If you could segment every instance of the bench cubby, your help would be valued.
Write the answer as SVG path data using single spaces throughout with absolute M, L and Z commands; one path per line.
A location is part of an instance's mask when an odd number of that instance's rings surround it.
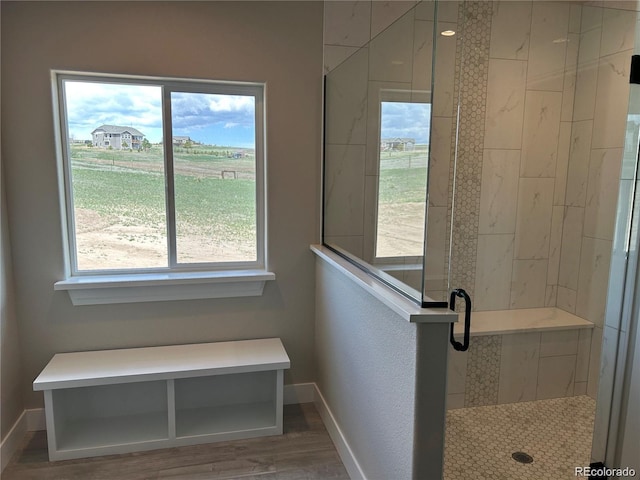
M 175 380 L 176 437 L 182 439 L 191 437 L 224 435 L 232 431 L 241 432 L 245 430 L 270 430 L 278 423 L 277 412 L 277 371 L 266 371 L 222 376 L 190 378 Z

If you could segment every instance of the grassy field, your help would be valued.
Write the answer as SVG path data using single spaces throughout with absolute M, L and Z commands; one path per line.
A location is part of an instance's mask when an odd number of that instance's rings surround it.
M 191 149 L 178 149 L 174 152 L 176 221 L 179 255 L 181 244 L 190 249 L 199 248 L 194 239 L 199 239 L 200 248 L 208 250 L 208 245 L 216 246 L 225 245 L 240 251 L 255 251 L 255 160 L 252 151 L 233 148 L 197 146 Z M 90 218 L 95 219 L 98 215 L 104 235 L 133 228 L 136 232 L 117 237 L 127 243 L 146 238 L 153 234 L 159 235 L 158 249 L 166 249 L 162 236 L 166 230 L 164 164 L 162 147 L 156 146 L 145 152 L 100 149 L 75 144 L 71 150 L 74 203 L 76 209 L 91 212 Z M 95 244 L 82 244 L 85 252 L 95 255 L 106 250 L 96 243 L 103 239 L 93 237 L 87 241 Z M 201 261 L 207 259 L 206 254 L 188 253 Z M 104 263 L 109 261 L 103 259 L 99 263 L 104 269 Z M 241 158 L 233 158 L 234 153 Z
M 222 170 L 231 170 L 237 173 L 238 178 L 255 179 L 255 157 L 252 149 L 241 149 L 229 147 L 196 146 L 190 149 L 180 148 L 174 149 L 174 161 L 176 173 L 190 175 L 216 177 L 220 178 Z M 108 167 L 147 172 L 162 172 L 164 168 L 163 146 L 155 145 L 147 151 L 112 150 L 90 147 L 80 144 L 72 144 L 71 149 L 72 167 L 95 168 L 104 169 Z M 239 158 L 232 158 L 234 152 L 243 155 Z
M 427 173 L 427 149 L 423 148 L 412 152 L 382 152 L 380 161 L 379 184 L 379 203 L 405 203 L 424 202 L 426 197 Z

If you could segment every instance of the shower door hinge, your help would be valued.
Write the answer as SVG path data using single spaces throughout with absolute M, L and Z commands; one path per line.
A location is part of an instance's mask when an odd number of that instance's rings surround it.
M 630 84 L 640 84 L 640 55 L 632 55 L 631 59 L 630 74 Z

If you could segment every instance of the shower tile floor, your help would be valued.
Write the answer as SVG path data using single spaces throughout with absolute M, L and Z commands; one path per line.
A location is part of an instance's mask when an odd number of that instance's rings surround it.
M 444 480 L 552 480 L 575 479 L 575 466 L 589 466 L 595 411 L 595 401 L 586 395 L 573 397 L 508 404 L 455 409 L 447 412 L 446 427 Z M 512 452 L 524 452 L 533 457 L 533 462 L 528 464 L 518 463 L 512 457 Z

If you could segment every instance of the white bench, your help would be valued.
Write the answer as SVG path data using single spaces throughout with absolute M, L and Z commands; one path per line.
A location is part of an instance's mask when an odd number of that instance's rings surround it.
M 56 354 L 33 383 L 34 391 L 44 391 L 49 457 L 52 461 L 252 437 L 282 434 L 283 370 L 290 367 L 290 361 L 279 338 L 254 340 Z

